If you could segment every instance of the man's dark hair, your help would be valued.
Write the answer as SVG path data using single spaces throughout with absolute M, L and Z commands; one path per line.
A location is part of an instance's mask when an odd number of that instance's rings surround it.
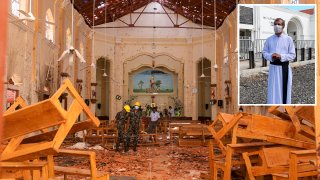
M 285 20 L 284 20 L 281 18 L 276 18 L 274 22 L 274 24 L 278 21 L 282 21 L 283 29 L 285 26 Z

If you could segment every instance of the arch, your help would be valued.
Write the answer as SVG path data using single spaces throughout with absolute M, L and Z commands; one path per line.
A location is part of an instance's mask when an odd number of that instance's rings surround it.
M 300 17 L 292 17 L 287 23 L 286 28 L 287 26 L 287 34 L 293 38 L 293 40 L 304 40 L 303 33 L 304 35 L 303 31 L 303 27 L 300 19 L 298 18 Z M 295 32 L 295 35 L 292 34 Z
M 157 67 L 162 66 L 174 72 L 178 72 L 178 68 L 175 67 L 177 66 L 181 66 L 183 63 L 182 64 L 182 59 L 179 59 L 175 57 L 170 54 L 166 53 L 158 53 L 156 54 L 144 52 L 145 53 L 140 53 L 125 60 L 124 65 L 128 65 L 132 67 L 129 70 L 129 72 L 135 71 L 140 68 L 145 66 L 148 67 L 152 68 L 153 67 Z M 144 57 L 146 57 L 143 61 L 139 61 L 139 63 L 134 63 L 134 61 L 138 61 L 136 60 L 141 59 Z M 173 62 L 169 64 L 165 62 L 167 61 L 165 60 L 173 61 Z M 174 63 L 176 66 L 173 66 Z
M 132 61 L 138 58 L 139 57 L 144 56 L 148 56 L 152 58 L 154 58 L 162 56 L 167 56 L 171 58 L 171 59 L 176 61 L 183 62 L 181 58 L 178 58 L 168 53 L 162 52 L 164 53 L 157 53 L 153 54 L 155 53 L 141 52 L 143 53 L 139 53 L 125 60 L 126 61 Z
M 96 83 L 97 81 L 96 94 L 97 104 L 101 104 L 97 106 L 96 107 L 96 112 L 97 116 L 103 116 L 106 120 L 109 115 L 111 105 L 110 100 L 111 96 L 110 95 L 110 90 L 112 78 L 111 80 L 110 75 L 110 59 L 107 57 L 101 57 L 96 60 Z M 106 76 L 104 74 L 105 72 Z
M 72 45 L 71 42 L 72 44 L 71 40 L 72 42 L 72 37 L 71 33 L 70 28 L 67 28 L 66 33 L 66 47 L 68 48 Z
M 209 118 L 210 119 L 212 113 L 212 109 L 210 105 L 208 100 L 211 99 L 211 78 L 212 80 L 211 71 L 211 62 L 208 58 L 204 57 L 203 58 L 199 58 L 199 60 L 197 63 L 197 80 L 198 78 L 197 86 L 198 90 L 197 94 L 198 98 L 198 119 L 200 120 Z M 202 77 L 202 72 L 204 76 L 206 77 Z M 202 68 L 202 64 L 203 62 L 203 66 Z
M 49 9 L 51 8 L 47 9 L 46 14 L 45 30 L 45 34 L 46 38 L 47 39 L 53 42 L 54 40 L 54 19 L 51 9 Z

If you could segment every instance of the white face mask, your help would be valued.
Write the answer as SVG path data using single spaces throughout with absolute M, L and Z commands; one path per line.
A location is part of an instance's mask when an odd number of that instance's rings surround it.
M 277 33 L 281 33 L 283 29 L 283 26 L 279 25 L 274 25 L 274 32 Z
M 139 106 L 134 106 L 135 109 L 139 109 Z

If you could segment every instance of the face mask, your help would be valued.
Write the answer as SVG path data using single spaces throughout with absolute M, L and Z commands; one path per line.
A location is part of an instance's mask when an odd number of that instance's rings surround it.
M 274 32 L 277 33 L 281 33 L 283 28 L 281 25 L 274 25 Z
M 139 109 L 139 106 L 134 106 L 135 109 Z

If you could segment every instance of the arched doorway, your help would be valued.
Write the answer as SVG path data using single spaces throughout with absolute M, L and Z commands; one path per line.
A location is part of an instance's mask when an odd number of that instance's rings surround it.
M 99 118 L 100 119 L 105 119 L 103 120 L 109 119 L 110 99 L 110 95 L 109 97 L 110 91 L 110 75 L 109 77 L 110 71 L 110 62 L 107 58 L 103 57 L 102 57 L 97 60 L 96 69 L 96 80 L 97 84 L 96 91 L 97 100 L 96 105 L 96 114 Z
M 211 94 L 211 61 L 204 57 L 203 60 L 204 61 L 200 60 L 198 64 L 198 112 L 198 120 L 207 120 L 207 119 L 211 120 L 212 109 L 210 104 Z
M 301 40 L 305 39 L 303 37 L 303 28 L 301 24 L 300 20 L 294 17 L 295 18 L 291 18 L 288 22 L 287 27 L 287 33 L 291 38 L 292 36 L 293 41 L 296 42 L 297 40 Z

